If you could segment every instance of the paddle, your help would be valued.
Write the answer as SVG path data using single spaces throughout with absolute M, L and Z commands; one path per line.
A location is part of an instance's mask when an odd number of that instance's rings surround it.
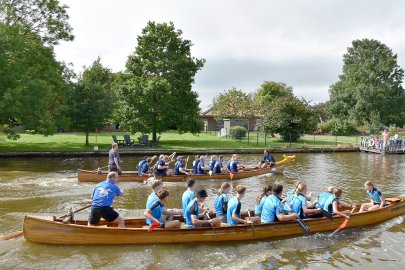
M 214 227 L 213 223 L 210 223 L 213 230 L 215 234 L 216 236 L 217 234 L 217 233 Z M 205 213 L 209 221 L 211 219 L 208 212 L 206 211 Z M 208 211 L 208 208 L 207 209 Z
M 305 224 L 300 218 L 297 218 L 296 220 L 302 230 L 304 235 L 306 236 L 309 235 L 309 229 Z
M 21 237 L 23 235 L 23 231 L 15 231 L 10 233 L 9 233 L 1 237 L 0 240 L 9 240 L 15 238 Z M 73 212 L 74 213 L 76 213 L 85 209 L 89 208 L 92 205 L 86 205 L 86 206 L 79 209 Z M 54 221 L 60 219 L 58 220 L 62 220 L 68 216 L 69 215 L 64 215 L 58 218 L 54 217 Z
M 325 209 L 320 208 L 322 213 L 329 221 L 333 222 L 333 216 L 330 212 L 323 210 Z M 314 207 L 314 204 L 312 202 L 308 201 L 309 204 L 313 207 Z
M 253 238 L 255 234 L 255 230 L 254 227 L 253 222 L 250 223 L 252 230 L 253 234 Z M 251 216 L 250 209 L 247 209 L 248 217 L 249 215 L 249 220 L 252 221 Z
M 231 171 L 229 174 L 230 174 L 230 179 L 233 180 L 234 175 Z
M 334 231 L 328 236 L 332 236 L 337 232 L 344 229 L 346 226 L 349 220 L 351 214 L 354 212 L 355 208 L 353 208 L 348 216 L 349 216 L 349 218 L 345 218 L 345 219 L 341 225 Z

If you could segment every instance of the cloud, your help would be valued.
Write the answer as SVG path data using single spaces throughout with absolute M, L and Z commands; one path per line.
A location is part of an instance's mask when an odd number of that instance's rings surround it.
M 231 0 L 216 1 L 212 0 L 201 1 L 175 0 L 124 1 L 90 0 L 83 1 L 61 0 L 70 7 L 69 12 L 76 39 L 69 43 L 65 43 L 55 48 L 58 59 L 74 63 L 78 72 L 84 65 L 89 65 L 100 55 L 104 64 L 116 71 L 123 70 L 128 56 L 135 49 L 137 36 L 149 20 L 160 22 L 173 21 L 176 27 L 183 30 L 183 37 L 193 41 L 192 55 L 207 60 L 205 67 L 197 74 L 194 89 L 199 93 L 202 107 L 206 108 L 219 92 L 234 86 L 249 92 L 255 90 L 265 80 L 281 81 L 293 87 L 296 95 L 315 101 L 324 101 L 328 99 L 328 87 L 337 80 L 342 68 L 342 57 L 354 39 L 373 38 L 384 42 L 398 54 L 398 61 L 401 66 L 405 66 L 405 22 L 402 17 L 405 12 L 405 2 L 398 0 L 391 1 L 363 0 L 356 1 L 348 0 L 303 0 L 275 1 L 263 0 L 253 1 Z

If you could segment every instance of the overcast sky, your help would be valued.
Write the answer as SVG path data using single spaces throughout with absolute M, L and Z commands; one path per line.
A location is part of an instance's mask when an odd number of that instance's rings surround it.
M 264 80 L 283 82 L 293 87 L 295 95 L 315 102 L 328 101 L 328 87 L 337 80 L 342 68 L 342 57 L 353 39 L 372 38 L 382 41 L 397 53 L 400 66 L 405 68 L 405 1 L 354 0 L 282 0 L 278 1 L 264 0 L 259 1 L 233 0 L 149 0 L 145 1 L 117 0 L 60 0 L 69 7 L 70 23 L 74 29 L 75 40 L 68 43 L 64 42 L 56 48 L 57 59 L 73 63 L 77 72 L 81 71 L 84 65 L 88 66 L 100 55 L 103 64 L 115 71 L 124 70 L 128 55 L 134 51 L 137 44 L 136 38 L 149 20 L 159 22 L 174 22 L 176 28 L 183 30 L 183 38 L 192 40 L 193 44 L 192 53 L 194 57 L 207 59 L 205 66 L 197 75 L 193 89 L 199 93 L 202 109 L 206 109 L 218 93 L 234 86 L 247 92 L 255 91 Z

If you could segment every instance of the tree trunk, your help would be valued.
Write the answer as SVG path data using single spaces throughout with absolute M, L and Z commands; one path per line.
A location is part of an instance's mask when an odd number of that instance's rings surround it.
M 152 134 L 152 140 L 155 141 L 157 140 L 157 136 L 156 131 L 153 131 Z
M 86 146 L 89 145 L 89 132 L 90 131 L 86 130 L 86 143 L 85 144 Z

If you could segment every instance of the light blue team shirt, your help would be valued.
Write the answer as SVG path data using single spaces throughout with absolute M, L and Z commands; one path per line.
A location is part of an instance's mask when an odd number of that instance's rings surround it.
M 232 218 L 232 215 L 235 214 L 240 218 L 241 216 L 241 203 L 236 196 L 229 200 L 227 212 L 227 223 L 230 225 L 236 225 L 240 223 L 236 221 L 235 222 Z
M 158 220 L 162 224 L 164 223 L 162 219 L 162 217 L 164 209 L 164 205 L 158 200 L 153 203 L 152 204 L 148 209 L 152 211 L 151 215 Z M 146 223 L 150 226 L 152 225 L 153 221 L 149 219 L 146 218 Z
M 334 214 L 333 207 L 333 202 L 336 201 L 339 205 L 339 200 L 336 196 L 332 194 L 333 195 L 329 196 L 325 202 L 323 209 L 328 212 L 329 212 L 333 215 Z
M 269 223 L 273 222 L 278 221 L 277 215 L 284 214 L 284 207 L 280 198 L 274 194 L 272 194 L 266 198 L 265 203 L 264 203 L 261 215 L 261 222 L 264 223 Z
M 108 179 L 96 185 L 92 193 L 92 201 L 91 205 L 94 206 L 103 207 L 107 206 L 111 207 L 112 204 L 115 196 L 120 196 L 122 192 L 121 191 L 119 187 L 112 181 Z
M 258 205 L 257 203 L 255 206 L 255 215 L 260 216 L 264 205 L 265 201 L 267 197 L 267 195 L 264 195 L 261 199 Z
M 156 194 L 152 191 L 152 192 L 148 197 L 146 204 L 146 209 L 149 209 L 156 200 L 158 200 L 158 198 Z
M 322 192 L 318 195 L 318 199 L 317 201 L 318 207 L 323 209 L 326 201 L 329 197 L 333 195 L 331 192 Z
M 381 201 L 380 197 L 383 196 L 381 190 L 378 188 L 376 187 L 375 186 L 371 192 L 367 191 L 367 193 L 372 200 L 373 200 L 375 204 L 381 204 L 382 201 Z
M 228 202 L 228 198 L 227 194 L 223 193 L 222 194 L 218 196 L 218 195 L 215 196 L 214 207 L 217 215 L 223 215 L 227 214 Z
M 185 214 L 186 224 L 189 227 L 194 227 L 193 223 L 192 222 L 191 215 L 196 215 L 197 218 L 197 220 L 200 214 L 199 205 L 197 198 L 193 199 L 195 200 L 190 201 L 186 208 Z
M 194 200 L 195 196 L 195 192 L 188 189 L 183 193 L 182 198 L 182 203 L 183 215 L 185 218 L 185 213 L 188 205 L 190 202 L 190 201 Z
M 306 206 L 306 199 L 304 195 L 302 194 L 298 194 L 298 195 L 294 197 L 294 199 L 292 203 L 292 212 L 295 213 L 301 217 L 299 218 L 305 218 L 305 213 L 303 213 L 302 207 L 305 206 Z

